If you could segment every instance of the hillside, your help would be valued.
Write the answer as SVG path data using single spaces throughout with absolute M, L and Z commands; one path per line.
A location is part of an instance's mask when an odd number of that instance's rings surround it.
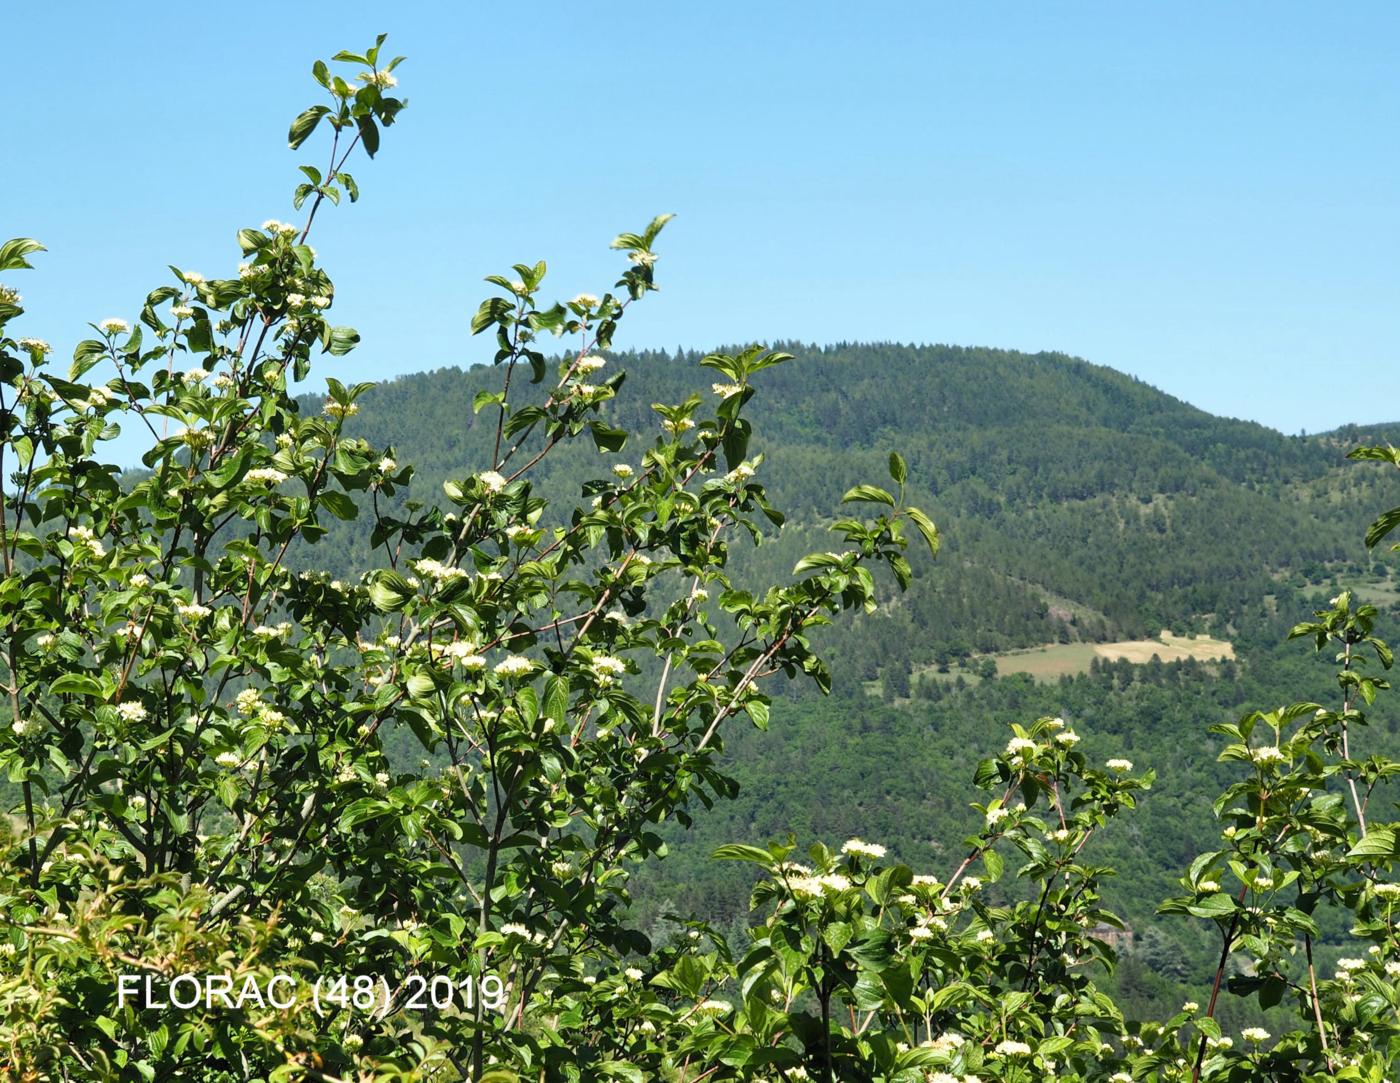
M 1152 909 L 1211 832 L 1208 800 L 1228 779 L 1206 728 L 1256 706 L 1330 694 L 1331 672 L 1305 648 L 1284 642 L 1288 628 L 1339 583 L 1359 583 L 1362 597 L 1393 605 L 1395 582 L 1360 542 L 1374 511 L 1395 502 L 1394 475 L 1344 459 L 1356 443 L 1396 433 L 1390 425 L 1293 438 L 1253 423 L 1215 417 L 1113 370 L 1060 355 L 942 347 L 784 345 L 798 360 L 765 373 L 752 409 L 769 493 L 791 518 L 781 535 L 741 555 L 740 566 L 752 575 L 786 576 L 798 555 L 817 547 L 846 487 L 881 474 L 890 448 L 907 455 L 914 498 L 937 517 L 946 543 L 936 564 L 916 563 L 916 583 L 898 604 L 857 620 L 833 642 L 834 694 L 824 701 L 798 690 L 775 707 L 769 731 L 735 730 L 727 739 L 740 797 L 684 830 L 672 827 L 672 857 L 634 886 L 638 905 L 660 935 L 668 911 L 699 912 L 725 927 L 746 908 L 747 873 L 707 858 L 724 841 L 795 835 L 800 843 L 855 834 L 880 839 L 915 866 L 942 867 L 973 825 L 967 781 L 1007 719 L 1059 713 L 1089 734 L 1094 756 L 1126 754 L 1159 772 L 1158 786 L 1130 827 L 1109 837 L 1102 857 L 1123 873 L 1110 897 L 1137 931 L 1118 982 L 1121 995 L 1169 1008 L 1183 996 L 1180 982 L 1213 965 L 1202 932 L 1157 920 Z M 499 383 L 499 372 L 478 366 L 398 378 L 365 397 L 355 430 L 418 465 L 413 499 L 435 500 L 443 481 L 482 467 L 495 432 L 490 410 L 473 415 L 472 396 Z M 1015 656 L 978 657 L 1034 645 L 1091 643 L 1155 635 L 1163 628 L 1214 633 L 1234 646 L 1232 661 L 1131 664 L 1098 659 L 1045 684 L 1014 675 Z M 628 425 L 654 426 L 650 403 L 676 401 L 710 381 L 696 354 L 615 354 L 605 374 L 628 373 L 609 414 Z M 604 461 L 591 451 L 552 456 L 538 482 L 546 493 L 571 500 L 613 461 L 635 461 L 642 449 L 630 447 Z M 324 543 L 347 547 L 362 524 L 350 522 Z M 1398 732 L 1382 727 L 1372 738 L 1393 746 Z
M 936 515 L 947 544 L 936 567 L 916 569 L 920 580 L 898 609 L 867 618 L 855 643 L 842 643 L 855 671 L 868 680 L 889 669 L 900 687 L 918 668 L 979 653 L 1060 641 L 1134 639 L 1165 628 L 1228 631 L 1285 576 L 1346 566 L 1359 573 L 1371 565 L 1360 535 L 1389 478 L 1380 470 L 1347 463 L 1341 436 L 1287 437 L 1258 424 L 1214 417 L 1113 370 L 1060 355 L 942 347 L 847 345 L 819 348 L 782 343 L 798 360 L 765 373 L 751 409 L 766 459 L 760 472 L 790 523 L 775 545 L 750 553 L 745 563 L 757 573 L 784 574 L 800 553 L 817 547 L 846 487 L 882 474 L 887 451 L 898 448 L 909 461 L 913 497 Z M 491 409 L 473 414 L 473 395 L 499 382 L 500 373 L 479 365 L 403 377 L 379 386 L 365 398 L 354 431 L 397 447 L 400 459 L 418 465 L 412 499 L 439 500 L 442 481 L 480 468 L 495 432 Z M 609 417 L 654 430 L 651 402 L 674 402 L 710 381 L 696 354 L 616 354 L 605 373 L 627 372 Z M 599 456 L 576 451 L 548 459 L 539 484 L 551 495 L 575 498 L 583 481 L 607 471 Z M 358 527 L 348 525 L 331 544 L 345 545 Z

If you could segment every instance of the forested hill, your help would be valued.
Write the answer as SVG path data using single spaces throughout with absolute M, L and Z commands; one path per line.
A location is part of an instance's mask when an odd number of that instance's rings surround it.
M 739 574 L 756 582 L 785 580 L 800 554 L 831 545 L 824 530 L 851 484 L 884 480 L 889 449 L 906 454 L 913 500 L 934 513 L 946 541 L 937 561 L 913 552 L 916 583 L 876 613 L 841 623 L 819 643 L 833 667 L 833 696 L 822 701 L 789 686 L 763 732 L 741 725 L 725 735 L 725 766 L 739 783 L 739 797 L 666 832 L 673 856 L 633 882 L 638 918 L 662 936 L 666 912 L 699 913 L 730 929 L 746 910 L 751 872 L 708 857 L 720 843 L 793 837 L 801 845 L 858 835 L 879 841 L 921 870 L 945 873 L 979 816 L 968 811 L 975 762 L 1005 744 L 1004 722 L 1060 713 L 1082 732 L 1091 761 L 1124 755 L 1159 772 L 1154 789 L 1131 823 L 1110 833 L 1091 857 L 1121 871 L 1108 896 L 1136 930 L 1116 981 L 1120 1001 L 1169 1013 L 1207 981 L 1220 947 L 1205 930 L 1152 913 L 1190 860 L 1216 836 L 1209 803 L 1233 777 L 1208 727 L 1252 709 L 1331 695 L 1336 682 L 1306 644 L 1285 643 L 1288 629 L 1340 583 L 1358 586 L 1366 600 L 1394 604 L 1398 585 L 1361 543 L 1374 514 L 1400 502 L 1400 478 L 1393 469 L 1346 461 L 1346 451 L 1366 440 L 1400 436 L 1399 426 L 1354 427 L 1312 437 L 1286 436 L 1258 424 L 1215 417 L 1113 370 L 1061 355 L 940 347 L 779 344 L 797 359 L 759 374 L 750 408 L 770 495 L 791 519 L 776 540 L 735 554 Z M 474 394 L 500 385 L 499 369 L 437 370 L 384 383 L 364 399 L 353 428 L 419 468 L 415 499 L 440 500 L 442 482 L 486 467 L 496 429 L 492 408 L 473 414 Z M 652 402 L 676 402 L 713 381 L 696 354 L 611 354 L 602 375 L 629 374 L 607 413 L 644 432 L 657 432 Z M 1132 664 L 1095 658 L 1094 642 L 1154 636 L 1163 628 L 1211 633 L 1234 644 L 1235 661 Z M 613 462 L 637 464 L 645 448 L 633 444 L 610 456 L 583 447 L 545 459 L 540 488 L 575 505 L 586 479 L 605 476 Z M 368 531 L 362 518 L 332 532 L 321 562 L 350 572 Z M 1004 651 L 1050 643 L 1053 664 L 1032 681 Z M 1370 751 L 1394 747 L 1397 727 L 1385 721 L 1369 731 Z M 398 752 L 407 762 L 423 753 L 405 732 Z M 1336 951 L 1325 936 L 1319 949 L 1329 961 Z M 1393 636 L 1394 608 L 1379 631 Z M 1019 890 L 1009 877 L 997 898 Z
M 899 606 L 872 616 L 842 642 L 849 675 L 869 679 L 887 671 L 898 686 L 921 667 L 975 654 L 1046 642 L 1135 638 L 1166 627 L 1235 633 L 1244 618 L 1291 575 L 1319 576 L 1338 562 L 1370 563 L 1360 540 L 1368 517 L 1382 505 L 1391 475 L 1344 459 L 1363 430 L 1308 437 L 1285 436 L 1262 425 L 1212 416 L 1122 373 L 1060 354 L 1025 354 L 994 349 L 860 344 L 813 347 L 786 343 L 796 360 L 761 373 L 750 410 L 765 457 L 760 473 L 792 525 L 775 544 L 744 555 L 743 564 L 754 574 L 785 576 L 801 552 L 827 546 L 820 526 L 832 518 L 846 487 L 883 478 L 888 450 L 899 449 L 908 459 L 914 499 L 934 513 L 947 541 L 939 562 L 914 561 L 919 582 Z M 395 447 L 398 458 L 418 466 L 414 499 L 439 500 L 442 481 L 484 468 L 495 431 L 494 409 L 472 412 L 474 394 L 498 386 L 503 373 L 487 365 L 405 376 L 381 385 L 364 398 L 353 431 Z M 677 402 L 713 380 L 695 352 L 612 354 L 601 377 L 625 370 L 627 379 L 604 413 L 643 431 L 657 431 L 652 402 Z M 539 484 L 551 495 L 576 499 L 584 479 L 603 476 L 612 461 L 636 461 L 643 449 L 633 445 L 610 457 L 578 449 L 546 459 Z M 335 563 L 350 570 L 349 546 L 363 524 L 348 524 L 328 541 L 346 555 Z

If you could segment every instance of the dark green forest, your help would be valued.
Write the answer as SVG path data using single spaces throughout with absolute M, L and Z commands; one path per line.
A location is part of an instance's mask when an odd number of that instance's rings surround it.
M 670 858 L 633 881 L 634 905 L 655 937 L 664 939 L 672 912 L 737 929 L 751 882 L 745 868 L 708 859 L 715 846 L 734 840 L 876 838 L 912 866 L 946 873 L 978 819 L 966 804 L 975 763 L 996 750 L 1006 720 L 1059 715 L 1083 733 L 1089 757 L 1127 756 L 1159 776 L 1138 814 L 1115 826 L 1093 857 L 1119 871 L 1107 899 L 1128 921 L 1116 982 L 1124 1003 L 1168 1010 L 1199 990 L 1217 949 L 1204 930 L 1153 913 L 1198 849 L 1215 836 L 1209 803 L 1229 777 L 1208 726 L 1289 701 L 1336 698 L 1330 667 L 1305 643 L 1287 642 L 1288 630 L 1343 586 L 1382 607 L 1381 635 L 1393 634 L 1397 584 L 1385 555 L 1370 554 L 1361 539 L 1376 510 L 1395 503 L 1400 480 L 1380 466 L 1345 461 L 1351 447 L 1400 436 L 1400 426 L 1353 427 L 1315 436 L 1286 436 L 1259 424 L 1212 416 L 1122 373 L 1060 354 L 884 344 L 773 344 L 798 360 L 764 374 L 751 410 L 761 441 L 759 476 L 790 520 L 738 557 L 739 578 L 780 581 L 801 554 L 819 547 L 846 488 L 880 472 L 891 449 L 908 459 L 911 498 L 933 514 L 946 541 L 937 563 L 916 565 L 913 589 L 844 629 L 828 646 L 833 681 L 829 697 L 794 689 L 775 704 L 769 728 L 731 733 L 727 752 L 740 794 L 686 826 L 670 825 Z M 398 378 L 366 394 L 351 429 L 417 469 L 396 503 L 440 501 L 443 481 L 486 459 L 495 436 L 495 408 L 473 411 L 477 393 L 499 388 L 501 371 L 481 365 Z M 1215 635 L 1234 644 L 1235 660 L 1133 663 L 1095 659 L 1086 671 L 1038 682 L 1023 674 L 998 675 L 988 656 L 1015 648 L 1153 637 L 1161 630 Z M 655 428 L 651 404 L 677 402 L 702 379 L 698 352 L 611 354 L 599 378 L 625 377 L 603 418 L 626 428 Z M 539 483 L 549 496 L 574 501 L 615 463 L 636 463 L 643 448 L 604 453 L 564 447 L 548 459 Z M 363 517 L 339 524 L 318 546 L 317 562 L 349 576 L 368 525 Z M 1396 751 L 1398 729 L 1390 723 L 1364 736 L 1373 751 Z M 401 755 L 417 758 L 422 750 L 404 733 Z M 533 391 L 516 383 L 512 406 Z

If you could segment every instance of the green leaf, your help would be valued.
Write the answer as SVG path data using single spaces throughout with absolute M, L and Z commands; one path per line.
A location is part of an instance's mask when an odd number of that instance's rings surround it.
M 930 550 L 931 555 L 936 556 L 941 546 L 941 538 L 932 520 L 922 511 L 915 507 L 907 507 L 904 512 L 914 524 L 924 538 Z
M 737 843 L 732 843 L 718 847 L 711 855 L 714 860 L 735 860 L 751 862 L 771 868 L 774 860 L 772 855 L 768 851 L 756 846 Z
M 895 506 L 895 499 L 889 492 L 876 486 L 865 484 L 861 484 L 850 489 L 842 496 L 842 502 L 871 502 L 884 504 L 891 507 Z
M 896 452 L 891 452 L 889 458 L 889 470 L 891 478 L 899 485 L 903 487 L 907 478 L 907 470 L 905 462 L 901 456 Z
M 1367 530 L 1365 537 L 1365 543 L 1368 548 L 1374 547 L 1400 524 L 1400 506 L 1389 510 L 1378 517 Z
M 1196 917 L 1217 919 L 1231 916 L 1235 911 L 1237 907 L 1236 901 L 1226 893 L 1217 893 L 1205 897 L 1196 902 L 1187 905 L 1186 910 Z
M 289 148 L 295 149 L 302 145 L 315 129 L 320 120 L 330 112 L 329 108 L 323 105 L 317 105 L 309 108 L 299 115 L 291 124 L 288 136 Z
M 1348 857 L 1356 857 L 1360 858 L 1400 856 L 1400 851 L 1397 851 L 1397 835 L 1395 829 L 1388 827 L 1372 827 L 1359 842 L 1348 851 Z
M 993 882 L 999 880 L 1004 870 L 1004 859 L 995 850 L 987 849 L 981 855 L 989 879 Z
M 32 269 L 32 265 L 27 261 L 26 257 L 35 252 L 46 250 L 42 244 L 30 238 L 14 238 L 0 245 L 0 272 L 21 269 Z
M 379 147 L 380 137 L 379 132 L 374 120 L 371 116 L 364 115 L 356 118 L 362 142 L 369 157 L 373 158 Z
M 553 675 L 546 681 L 543 713 L 557 725 L 562 724 L 567 716 L 569 701 L 569 683 L 567 678 L 557 675 Z

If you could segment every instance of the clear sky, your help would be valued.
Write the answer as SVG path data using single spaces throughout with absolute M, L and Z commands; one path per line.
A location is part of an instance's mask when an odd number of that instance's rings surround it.
M 659 246 L 658 293 L 628 314 L 618 346 L 701 347 L 752 340 L 944 342 L 1064 351 L 1129 372 L 1215 413 L 1259 420 L 1289 432 L 1400 418 L 1400 122 L 1400 4 L 1388 3 L 737 3 L 721 0 L 693 4 L 251 3 L 170 7 L 105 2 L 19 3 L 5 13 L 6 95 L 0 236 L 34 235 L 51 249 L 17 277 L 29 313 L 15 329 L 70 351 L 91 319 L 135 316 L 146 291 L 169 278 L 168 262 L 218 277 L 234 273 L 237 227 L 290 218 L 296 165 L 324 157 L 317 140 L 292 153 L 284 140 L 289 120 L 322 92 L 309 78 L 310 63 L 388 32 L 408 108 L 373 163 L 356 163 L 363 200 L 331 212 L 311 238 L 338 287 L 334 316 L 361 329 L 363 346 L 319 371 L 357 380 L 488 360 L 492 344 L 466 333 L 487 274 L 546 257 L 555 296 L 605 291 L 622 265 L 607 241 L 664 210 L 678 214 Z

